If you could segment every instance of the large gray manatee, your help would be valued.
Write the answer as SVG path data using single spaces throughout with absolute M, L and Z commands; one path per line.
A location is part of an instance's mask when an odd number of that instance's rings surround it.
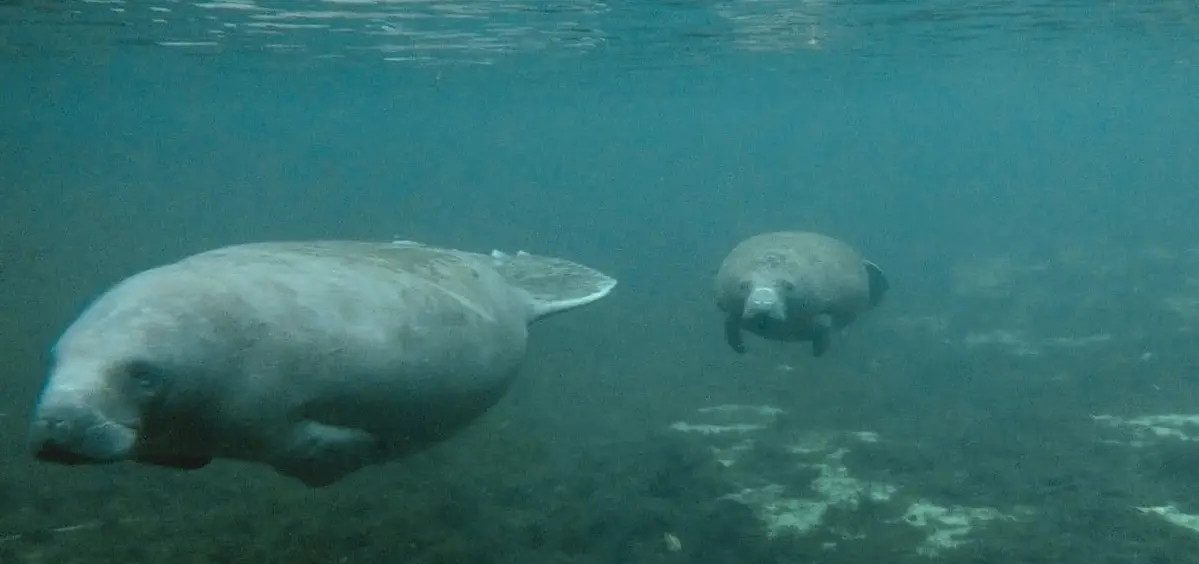
M 813 355 L 819 357 L 829 349 L 833 333 L 851 324 L 860 314 L 873 308 L 881 302 L 889 286 L 882 271 L 845 242 L 819 233 L 783 231 L 759 234 L 742 241 L 724 259 L 715 277 L 715 289 L 718 307 L 725 313 L 725 338 L 730 347 L 739 354 L 746 351 L 742 330 L 748 331 L 770 341 L 811 341 Z
M 486 255 L 407 242 L 316 241 L 250 243 L 211 250 L 128 277 L 93 302 L 59 339 L 53 350 L 53 366 L 33 413 L 29 438 L 32 454 L 42 461 L 72 465 L 126 461 L 184 469 L 199 469 L 217 457 L 265 464 L 314 488 L 329 485 L 361 468 L 401 457 L 448 438 L 496 404 L 512 382 L 525 355 L 529 325 L 534 321 L 599 300 L 613 290 L 617 281 L 595 270 L 565 260 L 522 253 Z

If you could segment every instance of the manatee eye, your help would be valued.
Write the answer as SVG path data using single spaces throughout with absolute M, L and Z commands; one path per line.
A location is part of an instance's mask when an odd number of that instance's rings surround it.
M 795 290 L 795 285 L 792 281 L 784 280 L 780 282 L 780 286 L 781 290 L 785 293 L 793 293 Z
M 141 399 L 149 399 L 159 392 L 165 380 L 163 372 L 156 366 L 148 362 L 139 360 L 130 363 L 126 368 L 126 372 L 130 391 Z

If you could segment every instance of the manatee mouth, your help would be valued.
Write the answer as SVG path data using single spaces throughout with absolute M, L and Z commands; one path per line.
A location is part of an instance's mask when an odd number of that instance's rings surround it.
M 45 462 L 70 466 L 111 463 L 129 458 L 137 438 L 137 430 L 114 422 L 88 409 L 75 407 L 46 410 L 33 423 L 29 438 L 29 448 L 35 459 Z
M 757 323 L 762 326 L 766 325 L 769 321 L 784 322 L 786 317 L 784 303 L 778 292 L 771 288 L 761 287 L 755 289 L 747 296 L 742 316 L 745 320 Z
M 70 466 L 92 464 L 101 464 L 106 462 L 76 453 L 58 444 L 51 442 L 47 442 L 37 446 L 33 456 L 38 460 L 44 462 Z

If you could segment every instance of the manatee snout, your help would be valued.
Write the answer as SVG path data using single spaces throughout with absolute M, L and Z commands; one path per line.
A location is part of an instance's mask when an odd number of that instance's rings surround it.
M 43 401 L 35 411 L 29 434 L 29 448 L 34 457 L 40 461 L 68 465 L 111 463 L 129 458 L 137 439 L 136 430 L 115 422 L 104 415 L 97 409 L 84 403 Z
M 756 321 L 760 323 L 766 323 L 769 319 L 778 322 L 784 322 L 786 318 L 785 302 L 775 288 L 765 287 L 757 287 L 752 290 L 746 298 L 742 316 L 746 321 Z

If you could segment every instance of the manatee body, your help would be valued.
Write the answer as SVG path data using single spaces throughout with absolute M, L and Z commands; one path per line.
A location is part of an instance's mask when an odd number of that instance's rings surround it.
M 837 239 L 817 233 L 788 231 L 758 234 L 739 243 L 724 259 L 715 277 L 715 288 L 718 306 L 725 314 L 725 337 L 730 347 L 739 354 L 746 351 L 742 330 L 770 340 L 794 342 L 811 341 L 813 355 L 819 357 L 829 350 L 832 335 L 881 302 L 888 288 L 888 283 L 883 273 L 876 265 L 865 259 L 851 246 Z
M 537 320 L 599 300 L 613 289 L 617 281 L 593 269 L 561 259 L 526 254 L 479 254 L 406 242 L 315 241 L 253 243 L 214 249 L 128 277 L 95 300 L 63 334 L 53 349 L 53 365 L 33 413 L 28 443 L 35 458 L 51 463 L 82 464 L 127 461 L 183 469 L 200 469 L 216 457 L 265 464 L 312 487 L 326 486 L 363 467 L 393 460 L 450 437 L 497 403 L 512 382 L 525 355 L 529 324 Z

